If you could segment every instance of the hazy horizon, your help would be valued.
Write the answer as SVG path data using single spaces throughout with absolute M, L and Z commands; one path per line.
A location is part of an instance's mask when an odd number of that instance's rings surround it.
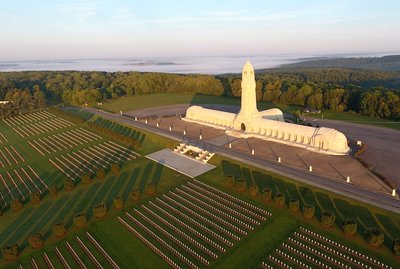
M 400 18 L 397 13 L 400 8 L 400 1 L 345 1 L 341 0 L 329 1 L 267 1 L 255 0 L 250 3 L 246 1 L 216 1 L 208 0 L 196 2 L 188 1 L 126 1 L 95 0 L 53 1 L 48 0 L 36 1 L 21 0 L 2 2 L 0 13 L 0 43 L 0 61 L 120 58 L 149 57 L 178 57 L 264 55 L 294 55 L 350 54 L 400 51 L 400 35 L 396 34 L 400 26 Z

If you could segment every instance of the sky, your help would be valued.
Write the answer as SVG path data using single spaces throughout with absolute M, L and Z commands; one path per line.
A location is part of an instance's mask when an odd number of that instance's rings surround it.
M 159 0 L 155 1 L 147 0 L 70 0 L 0 0 L 0 60 L 81 59 L 102 58 L 149 57 L 224 56 L 295 54 L 307 55 L 384 52 L 400 52 L 400 1 L 376 0 L 343 0 L 333 1 L 245 0 Z

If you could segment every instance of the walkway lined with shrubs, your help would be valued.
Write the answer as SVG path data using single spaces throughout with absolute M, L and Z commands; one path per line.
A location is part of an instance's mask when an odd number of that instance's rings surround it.
M 264 210 L 221 191 L 199 181 L 193 180 L 142 206 L 128 213 L 123 217 L 117 217 L 120 223 L 157 254 L 173 268 L 197 268 L 210 265 L 212 261 L 218 259 L 220 254 L 226 252 L 228 248 L 232 247 L 268 218 L 272 215 Z
M 347 269 L 356 268 L 363 268 L 367 269 L 372 268 L 393 268 L 383 263 L 344 245 L 303 227 L 301 227 L 289 236 L 287 240 L 280 245 L 273 253 L 268 256 L 266 260 L 262 262 L 262 267 L 265 268 L 326 268 L 343 268 Z

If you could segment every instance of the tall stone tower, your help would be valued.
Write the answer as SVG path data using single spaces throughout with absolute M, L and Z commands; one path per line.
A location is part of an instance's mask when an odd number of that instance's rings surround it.
M 256 90 L 255 73 L 251 64 L 248 60 L 244 66 L 242 71 L 241 94 L 241 107 L 240 111 L 235 120 L 234 127 L 235 130 L 249 131 L 251 132 L 253 128 L 252 127 L 254 117 L 258 115 L 258 111 L 256 101 Z

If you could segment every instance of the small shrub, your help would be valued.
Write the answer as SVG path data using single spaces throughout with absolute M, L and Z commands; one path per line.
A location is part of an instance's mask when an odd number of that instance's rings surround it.
M 272 197 L 272 189 L 268 188 L 264 188 L 262 192 L 262 196 L 263 200 L 267 201 L 271 201 Z
M 282 207 L 285 205 L 285 195 L 279 192 L 278 191 L 275 195 L 275 202 L 277 206 Z
M 235 177 L 232 175 L 228 175 L 226 178 L 226 186 L 230 188 L 234 187 L 235 185 Z
M 130 195 L 132 199 L 132 200 L 136 202 L 140 200 L 141 196 L 140 190 L 136 189 L 135 189 L 131 191 Z
M 32 248 L 35 249 L 40 248 L 44 245 L 44 241 L 42 235 L 39 233 L 35 233 L 37 234 L 32 234 L 28 237 L 28 241 Z
M 96 174 L 97 178 L 101 180 L 104 179 L 106 174 L 105 175 L 105 170 L 103 168 L 99 168 L 96 172 Z
M 82 213 L 80 214 L 78 214 L 73 217 L 73 221 L 76 227 L 80 228 L 86 226 L 87 222 L 87 219 L 86 214 Z
M 18 258 L 19 254 L 19 248 L 17 244 L 14 245 L 10 246 L 9 246 L 2 248 L 1 253 L 2 251 L 2 255 L 7 262 L 12 262 L 16 260 Z
M 395 255 L 400 255 L 400 238 L 398 238 L 394 240 L 393 243 L 393 251 Z
M 87 185 L 91 183 L 91 178 L 89 174 L 85 174 L 81 176 L 81 181 L 82 179 L 83 184 Z
M 331 227 L 335 222 L 336 217 L 335 216 L 332 212 L 328 211 L 323 211 L 321 217 L 321 224 L 326 227 Z
M 107 212 L 107 208 L 105 204 L 101 204 L 97 205 L 97 206 L 93 208 L 93 214 L 94 214 L 96 218 L 101 218 L 105 217 Z
M 74 189 L 75 185 L 74 181 L 72 179 L 68 178 L 64 181 L 64 187 L 65 191 L 72 191 Z
M 299 211 L 299 204 L 300 206 L 299 200 L 295 199 L 291 199 L 289 202 L 289 207 L 292 212 L 295 213 Z
M 49 186 L 49 192 L 51 197 L 56 197 L 58 194 L 58 189 L 56 184 Z
M 250 196 L 257 196 L 259 190 L 257 185 L 252 184 L 252 185 L 249 186 L 249 192 Z
M 353 219 L 347 219 L 343 221 L 342 225 L 342 229 L 345 235 L 348 236 L 354 236 L 357 231 L 357 221 Z
M 113 199 L 113 204 L 115 209 L 120 210 L 123 208 L 124 204 L 124 202 L 122 198 L 121 197 L 117 197 Z
M 112 173 L 116 174 L 120 171 L 120 167 L 118 163 L 115 163 L 111 165 L 111 169 Z
M 367 243 L 371 246 L 377 247 L 381 245 L 384 241 L 384 233 L 379 229 L 375 227 L 371 227 L 366 230 L 366 239 Z
M 52 231 L 53 229 L 53 234 L 57 237 L 62 237 L 66 234 L 67 230 L 65 225 L 61 222 L 59 222 L 54 225 Z
M 245 192 L 247 188 L 246 183 L 246 182 L 242 180 L 240 181 L 239 181 L 235 183 L 235 187 L 236 187 L 238 191 L 243 192 Z
M 10 204 L 10 206 L 13 212 L 14 211 L 18 211 L 22 209 L 23 207 L 23 205 L 21 201 L 17 198 L 15 199 L 13 199 Z
M 303 207 L 303 217 L 306 219 L 312 219 L 314 215 L 315 211 L 315 207 L 311 205 L 307 204 L 306 203 Z
M 155 195 L 156 193 L 156 185 L 153 183 L 149 183 L 147 184 L 146 185 L 146 194 L 147 194 L 151 196 Z
M 30 200 L 32 204 L 36 204 L 40 203 L 41 199 L 41 196 L 39 191 L 34 191 L 30 193 Z

